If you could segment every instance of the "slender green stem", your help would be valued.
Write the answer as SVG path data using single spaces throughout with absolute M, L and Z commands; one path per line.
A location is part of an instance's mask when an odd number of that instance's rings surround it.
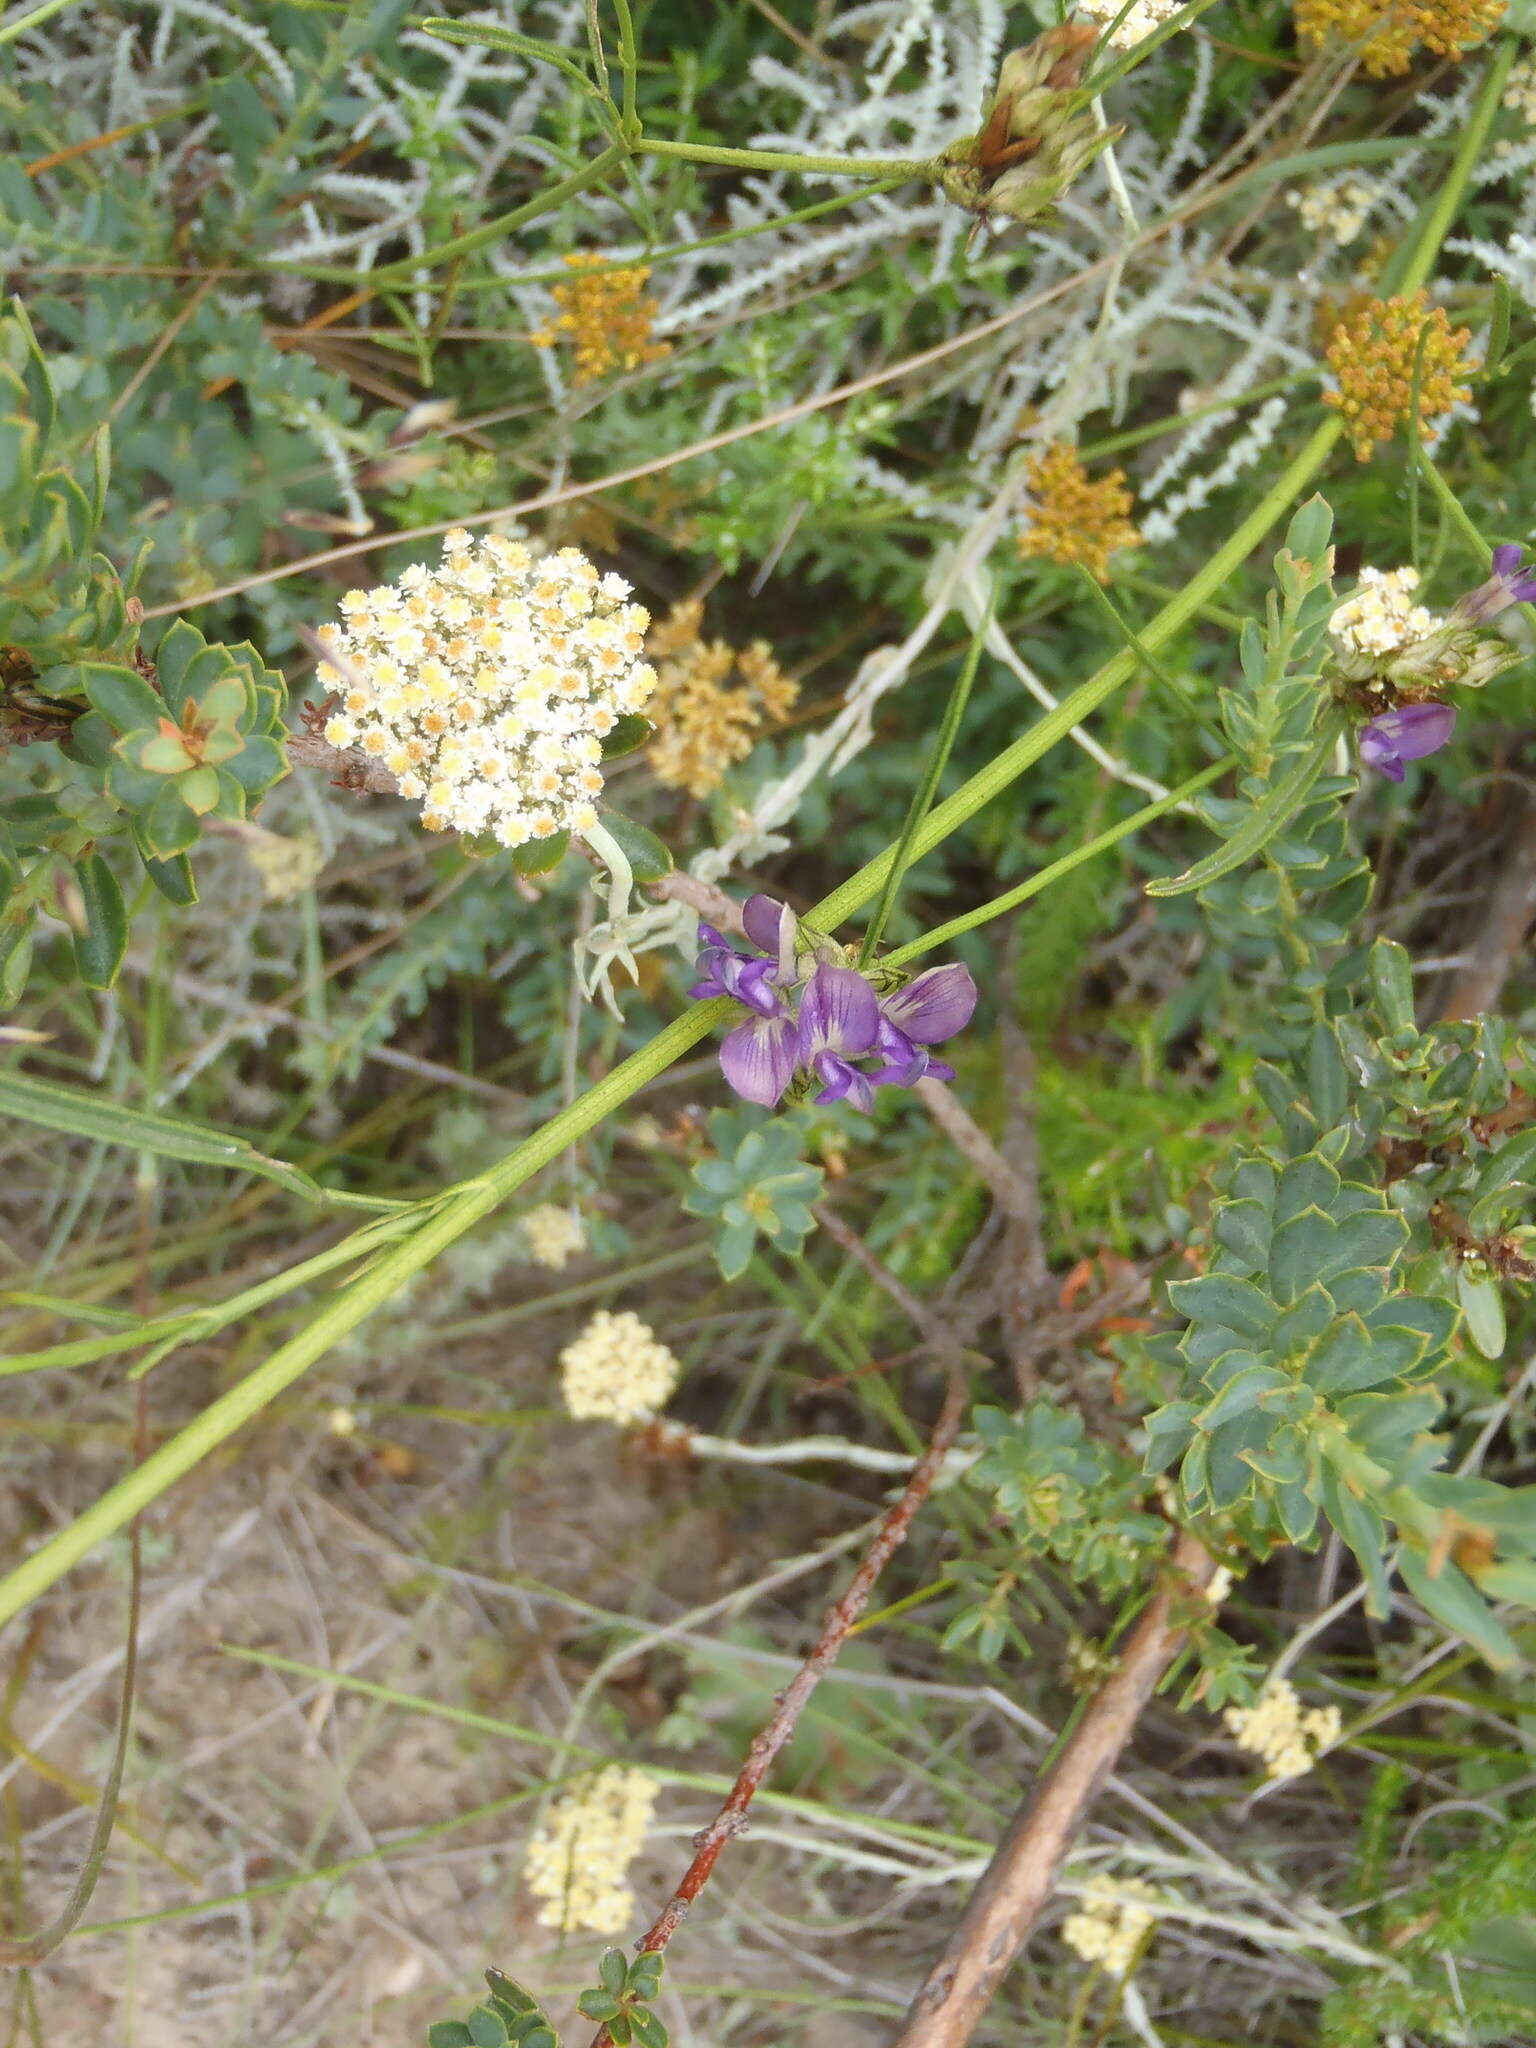
M 1180 431 L 1204 418 L 1227 413 L 1236 413 L 1273 396 L 1283 395 L 1302 384 L 1319 382 L 1322 373 L 1316 366 L 1309 366 L 1249 387 L 1237 393 L 1208 403 L 1096 441 L 1081 444 L 1078 451 L 1083 460 L 1119 453 L 1165 435 Z
M 377 285 L 410 280 L 426 269 L 457 258 L 506 237 L 530 221 L 558 208 L 568 199 L 602 180 L 626 160 L 626 149 L 614 143 L 580 169 L 541 192 L 520 207 L 421 253 L 378 267 L 364 274 L 368 284 Z M 304 274 L 322 277 L 328 267 L 307 266 Z M 265 267 L 275 269 L 289 268 L 276 260 Z
M 1159 799 L 1061 857 L 998 898 L 932 929 L 920 938 L 886 956 L 884 965 L 901 966 L 952 941 L 962 934 L 1005 915 L 1053 885 L 1080 866 L 1181 805 L 1235 765 L 1235 756 L 1228 754 Z
M 1491 568 L 1493 550 L 1464 509 L 1455 493 L 1428 453 L 1424 450 L 1420 457 L 1422 468 L 1449 521 L 1468 545 L 1485 569 Z
M 639 137 L 639 122 L 636 109 L 638 67 L 638 53 L 631 9 L 628 0 L 615 0 L 619 29 L 619 60 L 623 73 L 623 100 L 621 118 L 621 128 L 626 140 L 632 142 Z
M 960 728 L 993 616 L 994 593 L 988 597 L 985 611 L 977 625 L 959 675 L 948 700 L 940 729 L 924 774 L 913 795 L 897 846 L 895 858 L 874 914 L 864 935 L 858 964 L 863 967 L 871 960 L 893 909 L 918 828 L 930 808 Z
M 75 0 L 42 0 L 40 4 L 24 14 L 0 23 L 0 45 L 4 45 L 19 36 L 41 26 L 46 21 L 61 12 L 67 6 L 75 4 Z
M 843 158 L 734 148 L 641 136 L 634 145 L 637 154 L 659 155 L 725 167 L 804 174 L 816 173 L 872 179 L 909 179 L 933 176 L 934 166 L 932 160 Z
M 1428 201 L 1406 237 L 1383 268 L 1379 289 L 1383 297 L 1389 293 L 1409 295 L 1427 283 L 1443 243 L 1454 222 L 1470 175 L 1480 159 L 1520 45 L 1512 38 L 1505 38 L 1496 50 L 1460 139 L 1444 182 Z

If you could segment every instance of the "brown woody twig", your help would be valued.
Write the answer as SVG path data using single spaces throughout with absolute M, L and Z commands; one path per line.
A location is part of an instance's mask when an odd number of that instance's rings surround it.
M 892 2048 L 965 2048 L 1003 1977 L 1051 1895 L 1060 1866 L 1165 1671 L 1183 1644 L 1189 1620 L 1179 1607 L 1204 1589 L 1214 1570 L 1213 1560 L 1196 1538 L 1182 1531 L 1175 1540 L 1165 1583 L 1154 1593 L 1120 1656 L 1116 1670 L 1094 1696 L 1057 1759 L 1021 1807 L 983 1875 L 950 1942 L 917 1993 Z
M 896 1503 L 889 1509 L 843 1595 L 828 1612 L 815 1647 L 778 1700 L 773 1715 L 754 1740 L 732 1790 L 717 1816 L 695 1839 L 695 1855 L 669 1901 L 637 1947 L 641 1953 L 664 1951 L 681 1925 L 693 1901 L 704 1888 L 725 1845 L 745 1828 L 748 1808 L 774 1760 L 790 1738 L 808 1698 L 839 1653 L 886 1564 L 904 1540 L 917 1511 L 929 1493 L 958 1432 L 966 1403 L 966 1383 L 954 1372 L 939 1419 L 925 1451 Z M 594 2037 L 590 2048 L 612 2048 L 612 2038 L 605 2023 Z

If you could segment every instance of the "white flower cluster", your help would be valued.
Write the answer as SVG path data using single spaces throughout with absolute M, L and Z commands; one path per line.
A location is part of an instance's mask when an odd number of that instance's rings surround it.
M 312 886 L 326 864 L 326 853 L 312 835 L 290 838 L 248 823 L 240 831 L 240 844 L 247 860 L 260 879 L 264 898 L 271 902 L 284 902 L 303 894 Z
M 1287 1680 L 1280 1679 L 1268 1684 L 1252 1708 L 1227 1708 L 1222 1719 L 1241 1749 L 1262 1759 L 1269 1777 L 1279 1779 L 1302 1776 L 1312 1768 L 1318 1754 L 1337 1741 L 1341 1731 L 1341 1715 L 1336 1705 L 1304 1710 L 1296 1692 Z
M 1182 0 L 1133 0 L 1133 4 L 1107 37 L 1112 47 L 1128 49 L 1139 44 L 1176 11 Z M 1121 11 L 1125 0 L 1080 0 L 1079 11 L 1095 23 L 1110 24 Z
M 1394 653 L 1431 635 L 1443 622 L 1412 599 L 1418 583 L 1418 571 L 1410 566 L 1387 572 L 1367 567 L 1361 569 L 1356 593 L 1333 611 L 1329 626 L 1330 635 L 1344 652 L 1369 657 Z
M 585 1249 L 587 1241 L 585 1226 L 579 1211 L 546 1202 L 537 1206 L 524 1214 L 520 1220 L 530 1257 L 539 1266 L 556 1271 L 563 1270 L 569 1259 Z
M 1060 1932 L 1062 1941 L 1084 1960 L 1098 1964 L 1111 1975 L 1124 1978 L 1132 1968 L 1144 1938 L 1155 1924 L 1156 1914 L 1140 1901 L 1155 1901 L 1155 1891 L 1136 1880 L 1111 1880 L 1103 1876 L 1093 1878 L 1086 1886 L 1078 1909 L 1063 1922 Z
M 1380 190 L 1368 181 L 1357 178 L 1345 178 L 1334 183 L 1314 185 L 1304 191 L 1294 190 L 1287 195 L 1289 204 L 1296 209 L 1303 226 L 1345 248 L 1359 237 Z
M 624 1425 L 648 1420 L 666 1403 L 680 1378 L 681 1364 L 634 1312 L 597 1311 L 579 1336 L 560 1353 L 563 1398 L 568 1411 L 575 1419 L 610 1420 Z
M 506 847 L 597 826 L 603 739 L 623 715 L 640 712 L 655 686 L 655 671 L 640 658 L 649 616 L 619 575 L 601 575 L 578 549 L 566 548 L 536 561 L 519 542 L 455 530 L 446 534 L 441 566 L 411 565 L 395 585 L 349 593 L 342 602 L 345 626 L 321 628 L 320 637 L 336 660 L 318 667 L 321 686 L 340 695 L 340 709 L 325 723 L 324 738 L 336 749 L 360 748 L 395 776 L 401 794 L 423 802 L 422 822 L 428 829 L 490 834 Z
M 1526 57 L 1512 66 L 1502 99 L 1503 105 L 1517 112 L 1528 125 L 1536 127 L 1536 57 Z
M 659 1790 L 656 1781 L 643 1770 L 606 1765 L 555 1803 L 528 1846 L 523 1874 L 529 1890 L 542 1902 L 537 1917 L 540 1924 L 567 1932 L 580 1928 L 607 1935 L 622 1934 L 632 1918 L 636 1899 L 625 1879 L 629 1867 L 643 1846 Z

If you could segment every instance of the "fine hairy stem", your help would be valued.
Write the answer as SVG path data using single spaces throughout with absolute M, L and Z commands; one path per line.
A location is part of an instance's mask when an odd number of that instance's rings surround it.
M 887 1563 L 905 1539 L 916 1513 L 931 1491 L 959 1429 L 967 1401 L 967 1387 L 959 1373 L 952 1373 L 943 1408 L 924 1452 L 896 1503 L 889 1509 L 843 1595 L 829 1610 L 814 1648 L 781 1696 L 771 1717 L 753 1741 L 739 1775 L 715 1819 L 695 1839 L 697 1851 L 669 1901 L 637 1947 L 642 1953 L 663 1951 L 681 1926 L 690 1906 L 706 1885 L 726 1844 L 743 1829 L 749 1807 L 774 1760 L 791 1737 L 807 1700 L 839 1653 Z M 613 2048 L 607 2024 L 598 2029 L 590 2048 Z
M 1167 1579 L 1146 1606 L 1110 1678 L 1099 1688 L 1046 1776 L 1022 1805 L 992 1859 L 946 1949 L 921 1986 L 891 2048 L 965 2048 L 1014 1957 L 1052 1894 L 1059 1869 L 1091 1806 L 1113 1769 L 1158 1683 L 1182 1645 L 1188 1625 L 1180 1610 L 1199 1596 L 1214 1572 L 1214 1562 L 1196 1538 L 1183 1532 L 1175 1539 Z

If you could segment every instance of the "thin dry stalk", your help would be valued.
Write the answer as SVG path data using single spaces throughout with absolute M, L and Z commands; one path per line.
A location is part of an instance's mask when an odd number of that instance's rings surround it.
M 1182 1612 L 1211 1579 L 1215 1563 L 1194 1536 L 1182 1531 L 1175 1540 L 1168 1572 L 1137 1623 L 1114 1672 L 1094 1696 L 1059 1757 L 1021 1807 L 980 1882 L 953 1937 L 917 1993 L 892 2048 L 965 2048 L 1008 1968 L 1052 1894 L 1061 1864 L 1165 1671 L 1183 1644 L 1188 1623 Z
M 815 1647 L 779 1699 L 773 1714 L 753 1742 L 733 1787 L 716 1818 L 695 1838 L 695 1855 L 669 1901 L 637 1947 L 641 1953 L 663 1951 L 677 1932 L 692 1903 L 706 1885 L 726 1844 L 744 1829 L 748 1809 L 776 1756 L 790 1739 L 811 1693 L 835 1660 L 890 1558 L 903 1542 L 917 1512 L 931 1490 L 957 1434 L 967 1401 L 966 1384 L 958 1373 L 953 1372 L 942 1411 L 924 1453 L 897 1501 L 888 1511 L 842 1597 L 829 1609 Z M 605 2023 L 592 2039 L 591 2048 L 612 2048 L 612 2037 Z

